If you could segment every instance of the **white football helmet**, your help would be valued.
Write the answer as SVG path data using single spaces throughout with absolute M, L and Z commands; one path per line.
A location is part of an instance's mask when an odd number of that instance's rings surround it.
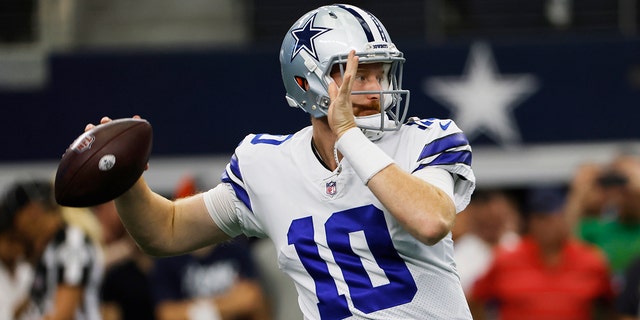
M 351 94 L 363 94 L 380 93 L 380 106 L 384 111 L 379 115 L 364 117 L 356 117 L 356 123 L 371 140 L 378 140 L 384 131 L 397 130 L 404 121 L 408 112 L 409 91 L 402 88 L 403 53 L 399 51 L 391 41 L 389 34 L 377 18 L 370 13 L 352 5 L 336 4 L 321 7 L 302 16 L 288 31 L 283 41 L 280 53 L 281 70 L 286 92 L 286 100 L 290 106 L 301 108 L 316 118 L 327 116 L 330 103 L 328 88 L 331 81 L 330 72 L 335 64 L 339 64 L 343 73 L 349 51 L 354 50 L 359 58 L 359 63 L 384 63 L 386 74 L 381 91 L 355 91 Z

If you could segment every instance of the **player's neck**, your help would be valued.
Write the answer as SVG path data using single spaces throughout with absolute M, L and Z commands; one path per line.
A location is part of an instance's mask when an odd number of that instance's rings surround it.
M 327 151 L 327 148 L 323 148 L 317 145 L 313 137 L 311 143 L 311 147 L 312 151 L 316 157 L 321 163 L 324 167 L 330 171 L 334 171 L 338 166 L 333 150 L 333 146 L 331 146 L 331 151 Z
M 313 137 L 311 140 L 311 148 L 313 153 L 316 158 L 326 169 L 331 171 L 330 163 L 327 162 L 329 161 L 325 161 L 323 157 L 320 153 L 314 142 Z
M 321 119 L 312 119 L 313 129 L 313 135 L 311 143 L 312 150 L 322 163 L 328 170 L 333 171 L 338 167 L 338 163 L 334 154 L 334 148 L 336 137 L 329 127 L 328 123 L 326 122 L 326 118 Z M 340 160 L 343 157 L 339 154 L 337 154 Z

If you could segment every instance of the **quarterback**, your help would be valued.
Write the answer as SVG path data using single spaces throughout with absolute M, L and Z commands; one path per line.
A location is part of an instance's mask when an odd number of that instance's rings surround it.
M 379 20 L 370 13 L 354 6 L 337 4 L 318 8 L 302 16 L 285 35 L 280 52 L 281 70 L 288 106 L 299 108 L 310 114 L 311 125 L 289 135 L 250 134 L 240 143 L 222 175 L 221 183 L 213 189 L 186 199 L 171 201 L 153 192 L 142 178 L 127 192 L 116 200 L 120 217 L 141 248 L 151 255 L 176 255 L 240 235 L 271 238 L 277 250 L 279 267 L 294 280 L 299 296 L 299 305 L 306 319 L 472 319 L 455 268 L 451 230 L 457 213 L 467 206 L 476 181 L 471 166 L 471 149 L 465 136 L 452 120 L 406 118 L 410 92 L 401 88 L 404 58 Z

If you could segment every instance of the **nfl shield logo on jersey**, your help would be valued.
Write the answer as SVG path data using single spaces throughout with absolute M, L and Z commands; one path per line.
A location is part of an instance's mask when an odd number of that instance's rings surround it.
M 326 194 L 330 196 L 332 196 L 336 194 L 337 190 L 335 181 L 331 181 L 326 183 Z

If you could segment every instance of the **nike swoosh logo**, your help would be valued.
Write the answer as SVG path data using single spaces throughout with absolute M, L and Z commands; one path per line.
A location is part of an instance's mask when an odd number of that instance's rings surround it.
M 442 130 L 445 131 L 447 130 L 450 125 L 452 121 L 448 121 L 446 124 L 440 123 L 439 124 Z

